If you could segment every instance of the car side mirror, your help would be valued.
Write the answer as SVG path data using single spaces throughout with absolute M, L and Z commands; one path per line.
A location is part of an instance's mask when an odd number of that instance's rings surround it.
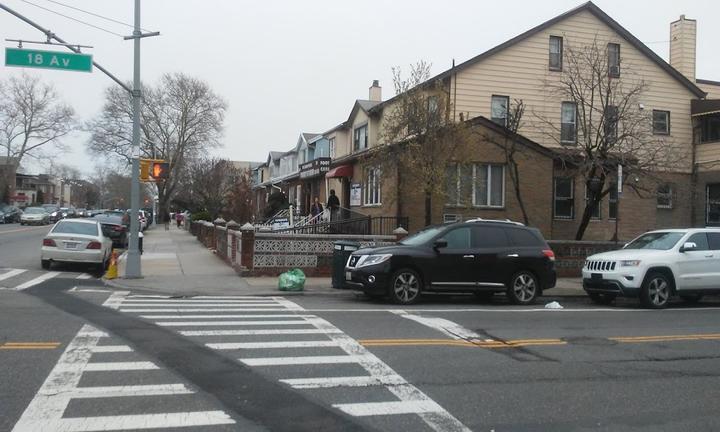
M 685 242 L 681 248 L 680 247 L 680 252 L 692 251 L 696 249 L 697 249 L 697 244 L 693 242 Z
M 445 248 L 449 245 L 448 244 L 447 240 L 441 238 L 434 241 L 433 248 L 436 250 L 441 248 Z

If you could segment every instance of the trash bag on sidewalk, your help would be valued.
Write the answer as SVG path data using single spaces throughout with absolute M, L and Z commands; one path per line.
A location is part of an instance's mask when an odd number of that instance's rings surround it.
M 284 273 L 280 275 L 278 283 L 278 287 L 280 291 L 303 291 L 306 278 L 304 272 L 300 269 L 296 268 Z

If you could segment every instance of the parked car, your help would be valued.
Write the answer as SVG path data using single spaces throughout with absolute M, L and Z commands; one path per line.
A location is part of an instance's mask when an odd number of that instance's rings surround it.
M 63 219 L 64 218 L 73 218 L 77 217 L 77 212 L 75 208 L 71 206 L 69 207 L 61 207 L 60 210 Z
M 720 293 L 720 228 L 700 228 L 696 229 L 679 229 L 652 231 L 639 236 L 619 250 L 596 254 L 587 258 L 583 270 L 583 287 L 593 301 L 603 304 L 611 303 L 618 296 L 639 297 L 643 306 L 657 309 L 666 307 L 671 297 L 676 295 L 689 302 L 697 302 L 706 294 Z
M 352 253 L 346 265 L 345 276 L 347 287 L 364 292 L 371 297 L 388 296 L 395 302 L 401 304 L 411 304 L 418 300 L 422 292 L 429 291 L 439 293 L 473 292 L 479 297 L 488 298 L 499 292 L 505 292 L 514 304 L 531 304 L 544 290 L 554 288 L 556 281 L 555 256 L 539 231 L 516 222 L 475 219 L 470 221 L 429 227 L 391 246 L 360 249 Z
M 128 241 L 129 226 L 126 218 L 109 213 L 104 213 L 95 216 L 91 219 L 100 223 L 104 235 L 111 239 L 113 247 L 122 248 L 126 248 Z
M 27 207 L 23 212 L 20 218 L 20 225 L 45 225 L 50 223 L 50 216 L 43 207 Z
M 49 269 L 54 262 L 86 263 L 95 265 L 100 269 L 105 269 L 112 250 L 112 240 L 104 235 L 100 223 L 95 220 L 72 219 L 74 220 L 62 220 L 56 223 L 43 240 L 41 252 L 41 264 L 43 269 Z
M 63 218 L 60 209 L 57 205 L 53 204 L 46 204 L 42 207 L 49 213 L 50 217 L 50 223 L 54 223 Z
M 23 211 L 17 207 L 13 206 L 5 205 L 0 205 L 0 223 L 15 223 L 19 222 L 22 215 Z

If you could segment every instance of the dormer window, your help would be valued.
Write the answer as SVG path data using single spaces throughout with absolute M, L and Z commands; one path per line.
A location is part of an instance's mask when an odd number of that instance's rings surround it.
M 366 123 L 365 125 L 358 127 L 354 129 L 354 139 L 353 150 L 358 151 L 364 149 L 368 147 L 368 126 Z

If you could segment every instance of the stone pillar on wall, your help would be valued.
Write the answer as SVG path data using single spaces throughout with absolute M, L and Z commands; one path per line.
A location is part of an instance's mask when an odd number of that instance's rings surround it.
M 239 231 L 240 227 L 238 223 L 232 220 L 226 224 L 229 242 L 228 243 L 228 248 L 230 252 L 228 255 L 228 259 L 233 266 L 237 261 L 237 249 L 238 239 L 236 235 L 235 236 L 235 231 Z
M 252 270 L 253 268 L 254 253 L 255 233 L 254 225 L 247 223 L 241 227 L 241 249 L 240 266 L 245 269 Z

